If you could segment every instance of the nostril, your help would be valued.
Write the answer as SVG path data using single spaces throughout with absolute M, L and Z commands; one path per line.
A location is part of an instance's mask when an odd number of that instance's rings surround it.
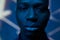
M 37 22 L 37 18 L 29 18 L 26 20 L 33 22 Z

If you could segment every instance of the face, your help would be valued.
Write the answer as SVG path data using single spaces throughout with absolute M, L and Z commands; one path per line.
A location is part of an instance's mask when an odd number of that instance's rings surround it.
M 48 2 L 45 1 L 47 0 L 42 1 L 44 0 L 22 0 L 18 1 L 17 5 L 18 3 L 17 8 L 17 20 L 19 24 L 21 29 L 30 31 L 34 31 L 40 29 L 44 29 L 46 25 L 49 18 L 49 14 L 50 16 L 48 9 Z

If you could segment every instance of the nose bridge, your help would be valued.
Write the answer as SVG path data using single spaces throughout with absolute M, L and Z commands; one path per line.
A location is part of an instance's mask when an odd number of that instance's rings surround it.
M 35 9 L 31 8 L 29 10 L 29 17 L 32 18 L 35 16 L 34 10 Z
M 27 17 L 28 22 L 29 21 L 36 22 L 37 20 L 37 14 L 36 16 L 35 12 L 33 8 L 29 8 L 28 14 Z

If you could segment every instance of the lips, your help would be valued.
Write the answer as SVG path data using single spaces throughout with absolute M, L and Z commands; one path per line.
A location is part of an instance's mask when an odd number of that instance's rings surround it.
M 38 29 L 39 28 L 28 27 L 24 29 L 26 29 L 26 30 L 30 31 L 34 31 Z
M 24 29 L 28 31 L 34 31 L 38 30 L 41 25 L 42 24 L 36 23 L 31 23 L 30 25 L 26 24 L 25 26 L 24 24 Z
M 29 25 L 24 25 L 24 28 L 33 28 L 31 29 L 35 28 L 39 28 L 40 26 L 40 24 L 31 24 Z
M 24 26 L 24 28 L 22 28 L 25 35 L 31 35 L 39 30 L 39 27 L 36 25 L 32 25 L 30 26 Z

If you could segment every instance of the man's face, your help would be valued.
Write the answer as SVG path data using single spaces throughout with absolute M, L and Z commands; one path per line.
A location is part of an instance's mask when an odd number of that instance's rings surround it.
M 48 6 L 48 2 L 44 2 L 47 0 L 42 1 L 44 0 L 20 0 L 18 3 L 17 8 L 18 6 L 17 11 L 17 16 L 18 22 L 21 28 L 24 29 L 31 31 L 38 30 L 36 29 L 44 28 L 47 23 L 47 22 L 49 18 Z

